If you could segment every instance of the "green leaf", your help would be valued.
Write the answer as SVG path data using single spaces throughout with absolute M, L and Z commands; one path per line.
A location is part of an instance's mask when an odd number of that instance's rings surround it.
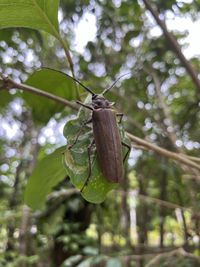
M 93 138 L 92 130 L 90 126 L 83 127 L 82 133 L 79 138 L 77 142 L 70 150 L 68 149 L 65 150 L 65 165 L 72 184 L 78 189 L 82 189 L 88 176 L 88 153 L 87 148 Z M 108 192 L 118 186 L 118 184 L 107 181 L 103 174 L 99 165 L 96 153 L 96 149 L 95 146 L 91 154 L 91 160 L 92 164 L 91 169 L 91 176 L 87 185 L 83 188 L 82 196 L 89 202 L 98 204 L 104 201 Z M 66 138 L 68 144 L 72 144 L 77 134 L 84 122 L 86 122 L 91 116 L 86 109 L 81 108 L 76 118 L 67 122 L 64 128 L 64 135 Z M 85 102 L 86 103 L 90 102 L 91 95 Z M 125 139 L 123 136 L 123 142 Z M 121 130 L 122 136 L 123 134 Z
M 34 209 L 40 208 L 44 204 L 46 195 L 50 193 L 53 187 L 55 186 L 66 177 L 66 171 L 63 165 L 62 160 L 62 154 L 65 150 L 65 147 L 60 147 L 51 154 L 47 156 L 38 162 L 33 172 L 28 181 L 28 183 L 25 192 L 25 201 L 27 205 Z
M 43 30 L 57 37 L 58 37 L 59 33 L 58 22 L 58 12 L 59 0 L 0 0 L 0 28 L 19 27 L 24 27 L 31 28 L 39 30 Z
M 4 90 L 0 90 L 0 111 L 3 107 L 4 109 L 9 103 L 10 102 L 13 100 L 13 95 L 11 95 L 8 91 Z
M 76 99 L 76 91 L 74 87 L 74 82 L 70 79 L 63 73 L 52 69 L 48 69 L 44 68 L 34 73 L 30 76 L 26 82 L 29 85 L 38 88 L 69 100 Z M 54 101 L 41 96 L 34 95 L 26 92 L 22 94 L 26 102 L 32 109 L 33 118 L 40 123 L 47 123 L 48 121 L 54 114 L 63 110 L 64 106 Z
M 0 39 L 1 41 L 5 41 L 8 45 L 9 46 L 11 42 L 10 41 L 12 37 L 13 31 L 12 29 L 1 29 L 0 32 Z

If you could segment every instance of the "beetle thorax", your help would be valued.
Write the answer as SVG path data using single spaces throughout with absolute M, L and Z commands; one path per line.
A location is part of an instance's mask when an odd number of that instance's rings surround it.
M 94 109 L 105 108 L 109 108 L 111 107 L 110 102 L 101 95 L 96 95 L 96 94 L 92 96 L 92 105 Z

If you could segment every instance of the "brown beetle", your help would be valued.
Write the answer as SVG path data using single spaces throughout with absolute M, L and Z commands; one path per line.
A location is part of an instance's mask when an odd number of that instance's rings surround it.
M 89 169 L 88 176 L 81 190 L 81 193 L 87 184 L 91 175 L 91 160 L 90 156 L 91 152 L 91 149 L 94 144 L 96 145 L 97 154 L 102 172 L 107 180 L 110 182 L 118 183 L 122 183 L 124 174 L 123 164 L 130 150 L 130 146 L 121 141 L 120 133 L 117 124 L 117 116 L 121 117 L 120 121 L 121 121 L 123 114 L 115 112 L 112 108 L 113 103 L 110 103 L 103 95 L 111 89 L 122 76 L 115 81 L 112 86 L 107 89 L 101 94 L 96 94 L 90 89 L 85 86 L 77 80 L 69 76 L 71 78 L 81 85 L 84 88 L 92 95 L 92 101 L 91 105 L 87 105 L 81 102 L 77 101 L 77 103 L 86 108 L 92 110 L 92 118 L 85 123 L 81 128 L 76 137 L 73 143 L 67 148 L 71 149 L 76 142 L 81 133 L 82 127 L 88 123 L 92 121 L 93 134 L 94 138 L 88 147 Z M 122 151 L 122 145 L 127 146 L 128 150 L 123 160 Z

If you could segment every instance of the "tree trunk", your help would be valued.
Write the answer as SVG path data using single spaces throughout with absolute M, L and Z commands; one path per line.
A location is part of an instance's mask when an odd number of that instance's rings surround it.
M 163 248 L 164 246 L 164 230 L 165 218 L 166 214 L 165 210 L 161 205 L 160 210 L 160 248 Z M 166 200 L 167 186 L 167 179 L 166 174 L 164 171 L 161 178 L 160 189 L 160 199 L 162 200 Z

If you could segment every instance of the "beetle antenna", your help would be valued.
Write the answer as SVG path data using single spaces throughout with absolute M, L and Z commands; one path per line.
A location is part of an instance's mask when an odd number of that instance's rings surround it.
M 111 86 L 104 90 L 102 94 L 104 95 L 115 86 L 116 83 L 123 77 L 129 74 L 131 74 L 131 72 L 127 73 L 126 73 L 122 75 L 115 80 Z
M 84 89 L 90 93 L 90 94 L 95 95 L 95 94 L 91 89 L 87 87 L 78 80 L 75 78 L 67 74 L 66 75 L 66 76 L 72 79 L 84 88 Z

